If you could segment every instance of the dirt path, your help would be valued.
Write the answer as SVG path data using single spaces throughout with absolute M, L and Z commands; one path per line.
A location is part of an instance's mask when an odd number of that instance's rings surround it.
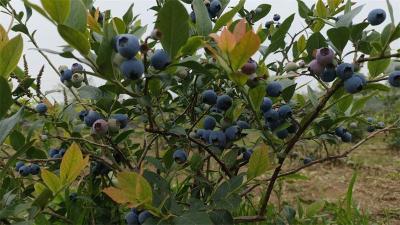
M 375 220 L 380 224 L 400 225 L 400 151 L 388 150 L 384 144 L 374 142 L 367 145 L 353 154 L 346 160 L 326 165 L 318 165 L 301 172 L 310 179 L 286 184 L 284 192 L 283 200 L 292 202 L 297 197 L 311 202 L 322 199 L 332 202 L 337 201 L 345 196 L 349 182 L 355 169 L 358 169 L 358 175 L 354 190 L 354 198 L 362 210 L 366 210 L 371 216 Z

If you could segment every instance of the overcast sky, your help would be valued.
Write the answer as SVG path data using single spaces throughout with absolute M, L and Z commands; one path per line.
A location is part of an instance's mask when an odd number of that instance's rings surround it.
M 139 14 L 143 25 L 148 23 L 150 32 L 156 19 L 152 10 L 148 9 L 155 4 L 156 0 L 96 0 L 95 5 L 102 11 L 110 9 L 114 16 L 122 17 L 130 4 L 134 1 L 134 15 Z M 54 25 L 53 25 L 34 11 L 33 15 L 28 23 L 28 27 L 31 31 L 38 30 L 35 36 L 38 43 L 41 48 L 47 48 L 55 50 L 60 50 L 59 46 L 65 45 L 65 42 L 60 38 Z M 42 86 L 45 91 L 55 89 L 59 84 L 59 78 L 51 69 L 37 51 L 31 49 L 33 45 L 25 40 L 24 46 L 25 48 L 24 52 L 27 57 L 30 69 L 32 75 L 36 75 L 42 65 L 46 66 L 45 72 L 43 78 Z M 297 4 L 295 0 L 246 0 L 245 9 L 255 9 L 259 4 L 266 3 L 273 5 L 271 11 L 267 18 L 259 21 L 263 23 L 275 13 L 280 14 L 283 19 L 292 14 L 297 12 Z M 382 0 L 358 0 L 358 5 L 365 4 L 363 11 L 356 17 L 356 21 L 361 21 L 366 18 L 369 11 L 375 8 L 382 8 L 387 11 L 386 1 Z M 51 59 L 55 65 L 71 65 L 74 61 L 60 57 L 56 55 L 51 55 Z M 292 25 L 291 32 L 295 32 L 302 28 L 304 24 L 301 19 L 297 16 Z M 399 0 L 391 0 L 395 12 L 396 22 L 399 22 L 400 13 L 400 7 Z M 12 0 L 13 6 L 19 11 L 25 11 L 22 0 Z M 8 27 L 10 18 L 4 14 L 0 14 L 0 22 L 4 27 Z M 316 1 L 314 0 L 304 0 L 305 3 L 310 6 Z M 230 5 L 235 5 L 240 0 L 231 0 Z M 60 99 L 61 95 L 52 94 L 52 98 Z M 40 0 L 30 0 L 32 2 L 40 4 Z M 383 25 L 376 27 L 376 29 L 381 30 Z M 397 42 L 395 48 L 399 49 L 400 46 Z M 97 85 L 103 82 L 96 80 Z M 273 61 L 274 57 L 267 59 Z M 301 82 L 307 82 L 304 78 Z M 11 37 L 16 34 L 11 33 Z

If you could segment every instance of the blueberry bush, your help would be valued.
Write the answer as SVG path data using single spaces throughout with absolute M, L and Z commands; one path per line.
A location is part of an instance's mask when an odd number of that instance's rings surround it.
M 271 12 L 272 5 L 262 4 L 252 9 L 245 9 L 245 1 L 215 0 L 165 0 L 149 1 L 150 9 L 156 13 L 154 30 L 147 31 L 148 25 L 142 24 L 132 5 L 126 5 L 126 13 L 121 17 L 97 8 L 93 0 L 42 0 L 37 4 L 24 0 L 25 11 L 17 11 L 12 0 L 0 0 L 1 12 L 11 16 L 11 25 L 0 25 L 0 149 L 0 224 L 175 224 L 179 225 L 252 223 L 269 224 L 333 224 L 330 220 L 344 214 L 346 219 L 334 224 L 366 224 L 352 209 L 350 188 L 347 204 L 324 219 L 315 215 L 321 205 L 311 205 L 306 213 L 299 207 L 287 205 L 280 207 L 269 201 L 284 179 L 295 179 L 298 172 L 307 167 L 345 157 L 377 134 L 398 128 L 397 112 L 385 117 L 371 118 L 361 113 L 372 96 L 383 96 L 392 88 L 400 87 L 399 49 L 393 43 L 400 38 L 400 24 L 396 24 L 390 0 L 384 8 L 371 11 L 365 19 L 359 17 L 364 5 L 342 0 L 318 0 L 312 6 L 297 0 L 298 12 L 286 18 Z M 28 28 L 32 13 L 38 14 L 51 22 L 65 43 L 60 50 L 48 49 L 37 44 L 35 33 L 41 31 Z M 59 102 L 48 101 L 49 93 L 40 88 L 45 65 L 63 84 L 64 101 Z M 30 41 L 46 63 L 35 77 L 29 69 L 29 59 L 24 56 L 23 39 Z M 302 154 L 299 145 L 312 142 L 318 144 L 320 153 L 312 156 Z M 50 57 L 55 54 L 71 60 L 71 65 L 56 65 Z M 98 77 L 106 82 L 100 86 L 90 82 L 90 77 Z M 292 27 L 296 16 L 303 25 L 300 29 Z M 312 84 L 299 82 L 303 77 L 314 80 Z M 354 139 L 352 131 L 360 128 L 364 129 Z M 328 146 L 340 146 L 337 152 L 328 151 Z

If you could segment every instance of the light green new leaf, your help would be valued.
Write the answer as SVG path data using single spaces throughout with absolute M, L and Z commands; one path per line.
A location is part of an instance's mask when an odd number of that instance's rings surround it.
M 175 1 L 167 1 L 164 5 L 160 10 L 157 19 L 156 26 L 162 33 L 161 43 L 163 47 L 171 57 L 174 59 L 179 50 L 186 42 L 189 37 L 189 17 L 187 13 L 186 9 L 179 1 L 173 0 Z
M 8 78 L 9 74 L 15 69 L 19 61 L 22 54 L 23 48 L 23 40 L 20 34 L 4 44 L 3 45 L 0 49 L 0 76 L 3 77 Z
M 89 53 L 90 49 L 90 44 L 87 36 L 84 34 L 73 28 L 63 25 L 58 25 L 58 31 L 62 38 L 70 45 L 81 53 L 81 54 L 86 55 Z
M 43 181 L 50 190 L 54 193 L 56 193 L 61 189 L 62 185 L 62 184 L 59 177 L 55 174 L 54 173 L 49 171 L 45 169 L 42 169 L 41 172 L 41 176 Z
M 70 1 L 72 0 L 41 0 L 42 5 L 43 7 L 53 20 L 55 20 L 58 24 L 62 24 L 65 22 L 69 15 L 70 11 Z
M 88 164 L 89 162 L 89 156 L 83 157 L 82 153 L 79 146 L 75 143 L 73 143 L 68 149 L 63 157 L 60 168 L 60 175 L 61 183 L 63 184 L 67 184 L 73 182 L 79 175 Z
M 269 161 L 269 157 L 267 145 L 263 144 L 261 144 L 255 148 L 253 153 L 250 158 L 249 163 L 247 174 L 247 179 L 249 180 L 257 177 L 261 175 L 267 171 L 270 165 Z
M 263 101 L 263 99 L 265 95 L 265 86 L 263 85 L 257 85 L 259 86 L 249 89 L 249 96 L 253 109 L 257 112 L 261 111 L 260 110 L 260 107 Z
M 204 0 L 194 0 L 192 4 L 196 17 L 196 28 L 199 35 L 207 36 L 211 31 L 212 29 L 212 23 L 207 9 L 203 1 Z

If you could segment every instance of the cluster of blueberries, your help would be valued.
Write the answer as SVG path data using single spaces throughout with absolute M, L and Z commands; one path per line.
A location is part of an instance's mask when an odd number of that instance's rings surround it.
M 324 47 L 317 50 L 315 59 L 310 62 L 309 67 L 309 71 L 313 74 L 319 76 L 322 81 L 327 82 L 332 82 L 338 77 L 344 81 L 344 89 L 349 93 L 353 94 L 358 92 L 362 90 L 367 83 L 367 81 L 364 75 L 359 73 L 355 73 L 354 65 L 349 63 L 342 63 L 336 66 L 335 55 L 333 50 L 327 47 Z
M 368 117 L 367 120 L 368 124 L 367 131 L 369 132 L 373 132 L 377 129 L 381 129 L 385 127 L 385 123 L 381 121 L 376 123 L 374 118 L 370 117 Z
M 16 168 L 15 166 L 16 171 L 18 171 L 21 176 L 28 176 L 29 174 L 34 175 L 38 175 L 40 172 L 40 166 L 36 164 L 33 163 L 29 165 L 25 165 L 24 162 L 20 161 L 19 160 L 16 164 Z
M 60 80 L 65 86 L 70 87 L 74 86 L 73 87 L 77 88 L 81 87 L 82 84 L 84 80 L 84 75 L 81 73 L 85 70 L 84 69 L 82 65 L 78 63 L 73 63 L 70 69 L 68 67 L 64 65 L 59 67 L 58 69 L 60 73 Z
M 268 20 L 265 24 L 265 27 L 268 29 L 274 24 L 276 23 L 276 27 L 279 28 L 280 26 L 279 19 L 280 21 L 281 17 L 279 14 L 274 14 L 273 16 L 273 20 L 269 21 Z M 258 8 L 257 7 L 256 11 L 258 10 L 262 10 Z
M 50 158 L 54 159 L 61 158 L 63 157 L 66 151 L 66 149 L 65 148 L 62 148 L 58 149 L 50 149 L 48 152 L 48 156 L 49 154 Z
M 335 129 L 335 134 L 339 137 L 340 137 L 343 142 L 351 142 L 352 138 L 352 134 L 345 128 L 341 126 Z
M 137 80 L 141 78 L 145 70 L 143 62 L 141 60 L 137 60 L 135 57 L 141 48 L 139 41 L 137 37 L 131 34 L 121 34 L 113 38 L 113 48 L 115 52 L 119 54 L 122 62 L 117 64 L 119 64 L 120 71 L 125 78 L 129 80 Z M 169 55 L 163 50 L 156 50 L 150 58 L 150 62 L 153 67 L 158 70 L 162 70 L 166 68 L 171 62 Z
M 125 220 L 128 225 L 139 225 L 144 224 L 145 221 L 149 218 L 153 216 L 150 212 L 146 210 L 142 211 L 138 211 L 137 209 L 133 208 L 125 215 Z
M 120 129 L 124 129 L 128 125 L 129 119 L 127 115 L 125 114 L 117 114 L 111 115 L 111 116 L 107 121 L 103 118 L 101 114 L 93 110 L 82 110 L 79 114 L 79 119 L 85 123 L 88 127 L 91 127 L 91 132 L 93 135 L 102 136 L 106 135 L 108 133 L 117 133 Z
M 212 19 L 218 16 L 221 11 L 222 7 L 220 0 L 208 0 L 204 1 L 206 7 L 208 11 L 209 17 Z M 193 10 L 190 14 L 191 21 L 194 23 L 196 23 L 196 16 L 194 11 Z

